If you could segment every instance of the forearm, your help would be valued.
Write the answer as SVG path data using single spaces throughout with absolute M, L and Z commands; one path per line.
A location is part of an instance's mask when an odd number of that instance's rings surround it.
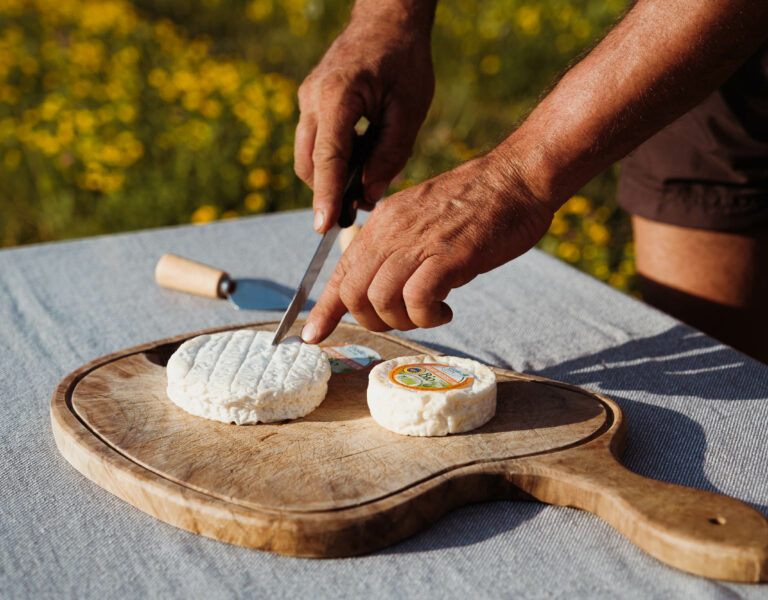
M 753 53 L 768 31 L 768 4 L 751 0 L 673 0 L 640 0 L 635 7 L 590 54 L 570 70 L 516 131 L 491 154 L 498 159 L 503 178 L 505 169 L 514 170 L 514 178 L 521 177 L 531 192 L 554 210 L 583 184 L 669 123 L 697 104 L 714 90 L 747 58 Z
M 432 27 L 437 0 L 356 0 L 352 12 L 350 23 L 360 22 L 373 23 L 384 21 L 398 24 L 402 31 L 414 32 L 429 35 Z

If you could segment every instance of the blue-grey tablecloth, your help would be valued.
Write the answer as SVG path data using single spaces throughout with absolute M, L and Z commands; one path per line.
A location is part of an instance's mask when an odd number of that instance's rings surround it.
M 722 583 L 682 573 L 651 558 L 598 518 L 576 510 L 521 502 L 486 503 L 457 510 L 426 531 L 375 555 L 337 560 L 296 559 L 228 545 L 183 531 L 147 516 L 85 479 L 59 455 L 50 432 L 49 401 L 56 384 L 70 371 L 99 356 L 151 340 L 210 327 L 279 318 L 279 313 L 237 313 L 229 304 L 161 289 L 153 283 L 153 268 L 161 253 L 172 252 L 226 269 L 233 275 L 265 278 L 292 288 L 297 283 L 318 240 L 311 230 L 311 213 L 301 211 L 194 227 L 181 227 L 0 251 L 0 598 L 229 598 L 697 598 L 768 598 L 768 587 Z M 438 329 L 407 332 L 406 337 L 448 352 L 592 388 L 612 396 L 624 409 L 630 422 L 625 464 L 645 476 L 736 496 L 768 514 L 768 368 L 539 252 L 532 252 L 450 294 L 455 321 Z M 317 288 L 328 278 L 327 267 Z

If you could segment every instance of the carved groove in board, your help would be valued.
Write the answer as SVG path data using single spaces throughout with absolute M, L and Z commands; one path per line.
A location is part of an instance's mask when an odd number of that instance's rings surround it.
M 296 445 L 307 439 L 318 440 L 312 454 L 320 454 L 329 445 L 339 441 L 338 422 L 330 408 L 340 397 L 338 385 L 355 388 L 355 409 L 365 420 L 365 430 L 359 427 L 348 434 L 364 439 L 378 439 L 382 444 L 356 448 L 352 455 L 368 453 L 372 456 L 358 457 L 363 464 L 379 451 L 395 453 L 397 448 L 421 452 L 432 460 L 426 461 L 422 469 L 394 483 L 402 474 L 400 465 L 393 471 L 385 456 L 379 462 L 385 472 L 385 487 L 363 495 L 360 487 L 371 487 L 371 481 L 348 482 L 349 474 L 361 471 L 350 464 L 342 473 L 335 469 L 335 461 L 351 456 L 326 455 L 314 457 L 313 467 L 328 467 L 330 481 L 345 479 L 327 498 L 321 498 L 327 481 L 318 481 L 313 471 L 303 475 L 302 485 L 315 484 L 315 491 L 299 494 L 292 488 L 288 496 L 275 496 L 293 463 L 286 463 L 280 450 L 276 466 L 268 474 L 266 467 L 274 461 L 247 464 L 251 457 L 246 453 L 229 454 L 229 450 L 253 442 L 254 429 L 213 423 L 187 415 L 164 399 L 164 373 L 158 368 L 146 374 L 142 353 L 137 352 L 103 365 L 102 380 L 119 381 L 108 371 L 138 372 L 131 382 L 129 399 L 122 398 L 120 389 L 110 390 L 115 401 L 108 408 L 106 427 L 99 427 L 98 414 L 87 413 L 88 401 L 81 402 L 75 408 L 82 422 L 102 440 L 127 458 L 170 480 L 225 501 L 256 509 L 264 508 L 304 512 L 336 510 L 369 504 L 452 470 L 475 464 L 522 458 L 582 444 L 606 430 L 612 421 L 605 404 L 589 393 L 564 387 L 563 396 L 553 395 L 549 408 L 555 418 L 565 415 L 573 418 L 562 423 L 544 419 L 535 413 L 544 406 L 534 406 L 526 387 L 537 384 L 502 370 L 496 370 L 503 382 L 499 385 L 524 386 L 522 394 L 528 401 L 520 411 L 516 409 L 522 398 L 507 399 L 512 411 L 506 415 L 504 394 L 500 393 L 499 414 L 490 424 L 470 434 L 432 439 L 403 437 L 383 430 L 370 419 L 364 401 L 366 376 L 331 383 L 326 401 L 314 413 L 289 425 L 256 425 L 256 429 L 267 428 L 288 435 L 300 427 Z M 145 388 L 158 388 L 145 409 L 165 411 L 147 417 L 150 423 L 163 422 L 163 447 L 154 447 L 148 454 L 143 451 L 156 440 L 143 422 L 140 428 L 147 429 L 139 447 L 132 446 L 121 421 L 118 438 L 111 431 L 113 411 L 122 407 L 133 408 L 133 388 L 143 383 Z M 227 441 L 212 449 L 196 445 L 197 440 L 173 440 L 166 431 L 172 430 L 176 418 L 183 420 L 175 424 L 178 429 L 198 432 L 200 437 L 227 437 Z M 158 459 L 182 446 L 196 461 L 185 460 L 175 471 L 157 464 Z M 236 470 L 240 474 L 236 485 L 248 487 L 249 497 L 227 478 L 220 480 L 218 474 Z M 200 484 L 197 475 L 186 470 L 195 463 L 207 475 Z M 562 431 L 551 440 L 541 433 L 544 427 Z M 525 428 L 516 426 L 520 420 L 537 421 L 537 427 Z M 333 422 L 331 427 L 317 427 L 317 419 Z M 262 484 L 263 477 L 278 480 L 276 485 Z M 91 383 L 99 393 L 107 384 Z M 257 471 L 258 479 L 248 481 L 248 474 Z M 548 398 L 544 387 L 542 397 L 534 400 L 539 403 Z M 282 442 L 288 453 L 291 445 L 289 440 Z M 514 453 L 507 447 L 511 442 L 516 446 Z M 139 419 L 127 417 L 131 426 Z M 100 394 L 96 399 L 100 408 L 102 403 Z M 395 460 L 408 457 L 402 452 Z M 209 473 L 213 460 L 215 473 Z
M 443 476 L 451 471 L 475 465 L 521 459 L 557 452 L 584 444 L 600 436 L 608 430 L 614 422 L 613 414 L 601 399 L 585 391 L 584 395 L 593 399 L 601 405 L 605 412 L 605 420 L 598 429 L 584 437 L 556 448 L 528 453 L 501 456 L 497 458 L 483 458 L 450 465 L 440 470 L 430 471 L 430 475 L 412 481 L 408 484 L 376 497 L 363 501 L 342 506 L 322 508 L 313 510 L 302 510 L 294 511 L 284 508 L 276 509 L 282 512 L 297 512 L 301 513 L 335 511 L 369 504 L 397 494 L 406 489 Z M 268 509 L 276 510 L 275 507 L 239 501 L 235 498 L 221 494 L 197 485 L 193 485 L 182 479 L 168 475 L 158 470 L 150 464 L 137 459 L 123 451 L 119 445 L 95 431 L 79 412 L 75 410 L 75 414 L 83 425 L 105 444 L 132 462 L 170 481 L 220 500 L 237 504 L 247 508 Z M 504 377 L 512 377 L 507 381 L 517 381 L 536 385 L 542 383 L 518 377 L 513 377 L 499 369 L 493 369 Z M 255 440 L 260 442 L 279 433 L 271 432 Z M 568 386 L 554 385 L 551 387 L 562 387 L 569 392 L 573 392 Z M 70 408 L 72 392 L 66 397 Z M 140 356 L 145 353 L 137 352 L 126 356 Z M 371 448 L 359 451 L 361 454 L 378 448 Z M 72 393 L 77 389 L 77 383 L 74 383 Z M 397 437 L 401 440 L 413 439 Z M 233 424 L 225 427 L 235 427 Z M 455 435 L 451 438 L 462 437 Z M 179 410 L 173 407 L 172 410 Z

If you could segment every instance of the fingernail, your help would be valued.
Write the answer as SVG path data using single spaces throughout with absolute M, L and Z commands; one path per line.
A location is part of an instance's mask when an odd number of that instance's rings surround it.
M 380 200 L 383 196 L 387 189 L 389 185 L 387 182 L 377 182 L 370 185 L 369 190 L 368 197 L 368 201 L 374 204 Z
M 313 343 L 316 337 L 317 333 L 316 328 L 312 322 L 307 322 L 303 328 L 301 334 L 301 338 L 303 342 L 309 343 Z
M 323 226 L 325 219 L 325 214 L 323 210 L 317 210 L 314 214 L 314 228 L 318 233 Z

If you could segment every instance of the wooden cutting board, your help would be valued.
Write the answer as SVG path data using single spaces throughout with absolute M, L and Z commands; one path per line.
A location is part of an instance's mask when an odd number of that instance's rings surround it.
M 470 433 L 439 438 L 402 437 L 378 426 L 370 417 L 366 402 L 367 370 L 332 376 L 326 401 L 307 417 L 286 423 L 237 426 L 210 421 L 187 414 L 166 399 L 165 363 L 182 341 L 206 331 L 165 339 L 97 359 L 67 376 L 54 391 L 51 409 L 53 433 L 61 453 L 86 477 L 143 511 L 175 526 L 231 543 L 296 556 L 329 557 L 348 556 L 379 549 L 418 532 L 454 508 L 472 502 L 506 498 L 532 500 L 584 509 L 601 517 L 651 555 L 675 567 L 712 578 L 754 582 L 768 579 L 768 520 L 750 506 L 726 496 L 647 479 L 628 470 L 619 463 L 627 424 L 619 405 L 603 395 L 561 383 L 497 368 L 499 410 L 487 425 Z M 328 342 L 361 344 L 375 350 L 384 358 L 438 352 L 390 335 L 371 333 L 357 326 L 341 323 Z M 276 321 L 251 325 L 255 329 L 275 330 Z

